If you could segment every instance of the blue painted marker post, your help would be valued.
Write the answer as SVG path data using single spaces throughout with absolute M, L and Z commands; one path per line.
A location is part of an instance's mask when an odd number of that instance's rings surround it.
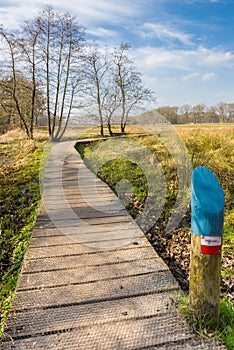
M 190 266 L 190 293 L 189 291 L 190 306 L 195 316 L 199 319 L 204 319 L 208 321 L 212 327 L 218 323 L 219 317 L 220 282 L 221 274 L 221 257 L 224 211 L 224 193 L 216 177 L 208 168 L 202 166 L 196 168 L 192 175 L 192 190 L 191 207 L 192 211 L 191 226 L 191 243 Z

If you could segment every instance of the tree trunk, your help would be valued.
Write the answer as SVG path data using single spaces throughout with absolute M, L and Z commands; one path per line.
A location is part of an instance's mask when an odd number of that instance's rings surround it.
M 113 133 L 111 127 L 111 123 L 109 119 L 108 121 L 108 129 L 110 136 L 113 136 Z

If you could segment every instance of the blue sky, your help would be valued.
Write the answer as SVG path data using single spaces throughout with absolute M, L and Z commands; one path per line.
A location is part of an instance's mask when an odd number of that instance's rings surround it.
M 123 42 L 130 43 L 137 68 L 142 72 L 144 83 L 156 93 L 158 106 L 165 105 L 178 105 L 189 104 L 193 105 L 203 103 L 209 106 L 222 102 L 234 102 L 234 0 L 117 0 L 70 0 L 66 2 L 59 0 L 48 1 L 42 0 L 0 0 L 0 22 L 9 28 L 16 28 L 23 19 L 35 16 L 41 7 L 48 3 L 58 9 L 68 11 L 77 16 L 78 20 L 85 26 L 88 40 L 94 40 L 103 45 L 110 44 L 116 46 Z

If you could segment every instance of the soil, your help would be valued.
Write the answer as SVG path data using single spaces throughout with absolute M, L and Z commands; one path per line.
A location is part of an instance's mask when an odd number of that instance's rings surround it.
M 179 227 L 168 234 L 161 228 L 160 230 L 160 222 L 155 225 L 146 235 L 148 239 L 158 254 L 165 262 L 168 266 L 184 292 L 188 294 L 189 288 L 189 277 L 190 255 L 190 244 L 191 240 L 190 223 L 191 217 L 189 212 L 183 219 Z M 221 278 L 221 295 L 228 297 L 234 303 L 234 278 L 233 274 Z M 222 268 L 228 268 L 233 269 L 233 263 L 232 256 L 228 254 L 225 254 L 222 259 Z

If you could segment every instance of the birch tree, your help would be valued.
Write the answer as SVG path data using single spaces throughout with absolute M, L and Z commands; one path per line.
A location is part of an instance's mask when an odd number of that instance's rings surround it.
M 41 65 L 41 75 L 46 93 L 46 100 L 48 123 L 48 131 L 50 136 L 55 140 L 60 139 L 64 132 L 68 124 L 72 111 L 75 95 L 79 88 L 80 77 L 79 66 L 82 48 L 84 41 L 84 29 L 75 18 L 68 13 L 62 13 L 55 11 L 51 6 L 46 6 L 37 19 L 38 26 L 40 30 L 40 35 L 38 49 L 42 54 L 43 62 Z
M 136 108 L 138 108 L 147 101 L 153 101 L 153 92 L 149 89 L 145 87 L 143 83 L 141 78 L 141 74 L 137 71 L 136 67 L 133 61 L 129 56 L 130 45 L 126 44 L 121 44 L 119 48 L 114 49 L 112 56 L 113 60 L 113 66 L 116 85 L 118 86 L 120 94 L 121 104 L 121 116 L 120 125 L 121 133 L 124 133 L 128 118 L 129 114 Z
M 85 91 L 88 97 L 89 101 L 89 109 L 97 110 L 98 114 L 100 129 L 100 133 L 103 137 L 104 133 L 104 117 L 106 114 L 107 110 L 105 110 L 104 101 L 107 97 L 110 92 L 109 80 L 110 66 L 107 50 L 103 51 L 102 49 L 98 48 L 95 43 L 86 48 L 85 63 L 85 76 L 87 83 Z

